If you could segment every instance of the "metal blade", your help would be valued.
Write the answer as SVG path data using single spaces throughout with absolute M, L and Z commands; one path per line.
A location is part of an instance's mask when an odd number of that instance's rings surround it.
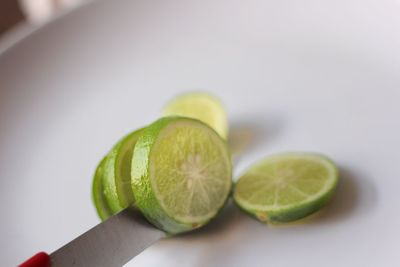
M 52 267 L 66 267 L 70 266 L 79 267 L 120 267 L 127 263 L 129 260 L 160 239 L 167 235 L 148 223 L 140 213 L 131 209 L 126 209 L 99 224 L 51 254 Z

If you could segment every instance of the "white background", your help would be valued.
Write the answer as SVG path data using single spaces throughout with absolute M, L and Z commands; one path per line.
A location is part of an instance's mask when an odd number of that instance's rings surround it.
M 399 246 L 400 205 L 400 124 L 400 1 L 349 0 L 329 1 L 305 0 L 264 1 L 260 0 L 236 1 L 221 0 L 215 1 L 135 1 L 100 1 L 79 9 L 38 30 L 0 56 L 0 260 L 2 266 L 13 266 L 40 250 L 51 252 L 99 222 L 90 199 L 91 179 L 96 164 L 117 139 L 129 131 L 147 124 L 158 117 L 163 104 L 179 92 L 192 89 L 207 89 L 221 98 L 227 108 L 232 132 L 251 142 L 239 159 L 235 169 L 236 176 L 253 162 L 272 153 L 290 150 L 307 150 L 325 153 L 337 162 L 342 172 L 340 183 L 334 199 L 322 213 L 302 224 L 278 228 L 266 226 L 246 216 L 230 204 L 217 220 L 198 232 L 161 241 L 134 259 L 128 266 L 382 266 L 400 266 Z

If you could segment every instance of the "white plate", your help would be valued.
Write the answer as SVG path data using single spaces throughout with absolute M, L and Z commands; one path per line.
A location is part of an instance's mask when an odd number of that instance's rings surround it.
M 246 216 L 231 206 L 212 224 L 197 233 L 172 238 L 158 243 L 133 260 L 129 266 L 382 266 L 400 266 L 399 249 L 400 135 L 399 117 L 400 111 L 400 3 L 396 1 L 294 1 L 222 1 L 133 1 L 99 1 L 79 9 L 39 29 L 0 56 L 0 211 L 0 258 L 3 266 L 13 266 L 40 250 L 51 252 L 99 222 L 90 199 L 91 180 L 95 165 L 120 136 L 157 118 L 164 103 L 177 93 L 189 89 L 207 89 L 220 96 L 226 105 L 233 130 L 251 129 L 254 138 L 234 170 L 239 173 L 257 159 L 275 152 L 290 150 L 312 150 L 327 154 L 338 163 L 342 171 L 341 181 L 334 201 L 319 217 L 301 225 L 277 228 L 268 227 Z

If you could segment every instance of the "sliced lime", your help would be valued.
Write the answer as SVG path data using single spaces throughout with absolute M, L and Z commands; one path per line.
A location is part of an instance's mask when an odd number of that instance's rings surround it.
M 205 123 L 215 130 L 222 138 L 227 139 L 228 133 L 228 126 L 227 117 L 224 109 L 220 101 L 215 97 L 207 93 L 203 92 L 191 92 L 193 93 L 188 93 L 177 96 L 166 105 L 163 111 L 163 116 L 168 116 L 175 115 L 188 117 L 198 119 Z
M 144 129 L 140 129 L 131 133 L 126 136 L 116 144 L 106 157 L 105 166 L 105 170 L 103 176 L 103 184 L 105 191 L 105 196 L 112 211 L 115 213 L 133 204 L 134 200 L 133 193 L 130 185 L 131 177 L 131 165 L 133 150 L 138 139 Z
M 216 132 L 203 123 L 194 119 L 179 117 L 165 117 L 155 122 L 144 130 L 135 147 L 132 162 L 132 187 L 135 197 L 137 206 L 151 223 L 159 228 L 171 233 L 185 232 L 204 225 L 214 217 L 223 206 L 229 194 L 231 186 L 231 159 L 226 144 Z
M 110 216 L 112 215 L 112 212 L 109 207 L 105 198 L 104 193 L 102 181 L 103 171 L 104 173 L 104 168 L 105 158 L 103 158 L 103 159 L 99 164 L 95 172 L 94 179 L 93 177 L 92 192 L 92 199 L 94 204 L 96 208 L 97 213 L 101 220 L 105 220 Z
M 241 176 L 234 189 L 234 200 L 242 209 L 264 222 L 276 223 L 283 222 L 287 222 L 302 218 L 320 209 L 330 198 L 336 186 L 338 178 L 338 171 L 333 162 L 326 157 L 318 154 L 310 153 L 286 153 L 269 157 L 259 162 L 253 166 Z

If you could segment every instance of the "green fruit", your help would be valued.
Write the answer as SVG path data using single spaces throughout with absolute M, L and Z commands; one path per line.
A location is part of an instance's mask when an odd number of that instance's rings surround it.
M 275 223 L 290 222 L 304 217 L 318 210 L 325 205 L 332 195 L 336 186 L 338 179 L 338 170 L 334 163 L 326 157 L 318 154 L 310 153 L 285 153 L 269 157 L 255 164 L 241 176 L 235 187 L 233 196 L 235 201 L 239 207 L 263 222 Z
M 184 232 L 203 226 L 217 215 L 218 211 L 222 208 L 229 194 L 231 186 L 231 174 L 232 170 L 230 156 L 225 141 L 212 129 L 198 120 L 180 117 L 166 117 L 156 121 L 144 130 L 135 147 L 132 162 L 132 187 L 135 197 L 137 206 L 148 220 L 160 229 L 173 234 Z
M 228 123 L 226 114 L 224 109 L 220 101 L 215 97 L 207 93 L 203 92 L 192 92 L 177 96 L 166 105 L 163 111 L 163 116 L 181 116 L 193 118 L 197 119 L 205 123 L 216 131 L 220 136 L 226 140 L 228 135 Z
M 112 215 L 112 212 L 109 207 L 105 198 L 104 193 L 102 181 L 103 171 L 104 173 L 104 168 L 105 158 L 103 158 L 96 169 L 95 174 L 93 179 L 92 190 L 92 199 L 96 209 L 98 215 L 103 222 L 105 220 Z
M 109 153 L 106 158 L 104 165 L 103 181 L 104 191 L 107 202 L 113 213 L 117 213 L 123 209 L 134 204 L 134 196 L 130 185 L 131 177 L 131 166 L 133 151 L 135 145 L 143 130 L 143 128 L 130 133 L 126 136 L 115 145 Z

